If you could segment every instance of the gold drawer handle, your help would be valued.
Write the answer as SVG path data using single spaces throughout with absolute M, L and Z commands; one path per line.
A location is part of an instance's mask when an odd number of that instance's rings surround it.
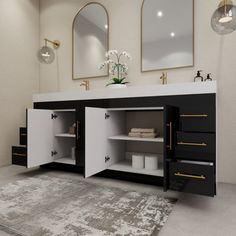
M 180 177 L 185 177 L 189 178 L 198 179 L 204 180 L 207 178 L 203 175 L 193 175 L 185 174 L 178 172 L 173 175 Z
M 13 153 L 14 156 L 26 157 L 26 154 Z
M 176 144 L 180 145 L 191 146 L 206 147 L 207 147 L 207 144 L 203 142 L 204 143 L 198 143 L 184 142 L 179 142 Z
M 21 133 L 21 136 L 27 136 L 27 134 L 25 133 Z
M 181 114 L 180 117 L 183 118 L 207 118 L 208 116 L 208 114 Z

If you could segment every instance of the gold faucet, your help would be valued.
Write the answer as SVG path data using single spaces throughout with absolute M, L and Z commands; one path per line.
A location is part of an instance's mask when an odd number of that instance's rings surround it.
M 90 88 L 90 84 L 88 80 L 84 80 L 80 85 L 81 86 L 85 86 L 86 91 L 88 91 Z
M 160 80 L 162 80 L 162 84 L 165 85 L 163 84 L 167 84 L 167 78 L 168 80 L 167 72 L 162 72 L 162 77 L 161 75 Z

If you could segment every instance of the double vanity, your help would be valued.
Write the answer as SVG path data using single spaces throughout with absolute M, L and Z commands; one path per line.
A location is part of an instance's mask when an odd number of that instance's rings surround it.
M 130 87 L 123 89 L 105 89 L 82 92 L 64 92 L 34 95 L 33 100 L 34 109 L 27 110 L 27 129 L 21 129 L 21 143 L 26 146 L 13 147 L 12 160 L 13 164 L 22 165 L 29 168 L 40 166 L 62 169 L 71 169 L 83 173 L 86 178 L 98 174 L 109 177 L 164 186 L 164 191 L 173 190 L 212 196 L 216 195 L 216 94 L 217 90 L 216 81 L 201 83 L 186 83 L 166 85 L 157 85 L 138 87 Z M 158 154 L 163 157 L 159 164 L 159 169 L 155 170 L 137 169 L 132 168 L 130 157 L 134 153 Z M 128 137 L 128 131 L 133 127 L 144 128 L 154 128 L 159 131 L 160 136 L 156 138 L 148 138 Z M 68 128 L 72 124 L 76 124 L 75 134 L 68 134 Z M 76 146 L 75 159 L 71 158 L 71 149 Z

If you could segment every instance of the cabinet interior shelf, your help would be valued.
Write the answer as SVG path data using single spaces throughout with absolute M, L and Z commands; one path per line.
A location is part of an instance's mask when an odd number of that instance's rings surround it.
M 125 159 L 127 160 L 124 160 L 115 164 L 114 164 L 107 169 L 112 170 L 126 172 L 140 174 L 155 176 L 163 177 L 164 176 L 163 172 L 163 168 L 161 163 L 159 163 L 159 169 L 155 170 L 139 169 L 133 168 L 132 165 L 132 160 L 131 160 Z
M 56 134 L 55 137 L 61 137 L 70 138 L 74 138 L 77 136 L 75 134 L 63 133 L 61 134 Z
M 130 137 L 127 135 L 118 135 L 114 136 L 108 137 L 108 139 L 113 140 L 118 140 L 133 141 L 151 142 L 155 142 L 162 143 L 164 142 L 164 138 L 163 137 L 151 138 L 144 138 L 134 137 Z
M 74 109 L 59 109 L 55 110 L 52 111 L 56 112 L 76 112 L 76 110 Z
M 77 162 L 70 157 L 65 157 L 58 159 L 54 160 L 54 162 L 59 163 L 68 164 L 73 165 L 77 164 L 75 163 Z

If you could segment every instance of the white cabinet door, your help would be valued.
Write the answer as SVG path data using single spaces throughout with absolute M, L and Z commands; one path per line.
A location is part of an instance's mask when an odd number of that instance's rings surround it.
M 85 176 L 86 178 L 91 176 L 104 170 L 107 169 L 107 163 L 105 162 L 105 158 L 107 154 L 107 128 L 105 116 L 106 114 L 106 109 L 98 108 L 92 108 L 86 107 L 85 114 L 85 150 Z
M 53 111 L 48 110 L 28 109 L 27 112 L 27 167 L 30 168 L 35 167 L 52 162 L 53 162 L 53 157 L 51 152 L 53 151 L 53 121 L 52 117 Z

